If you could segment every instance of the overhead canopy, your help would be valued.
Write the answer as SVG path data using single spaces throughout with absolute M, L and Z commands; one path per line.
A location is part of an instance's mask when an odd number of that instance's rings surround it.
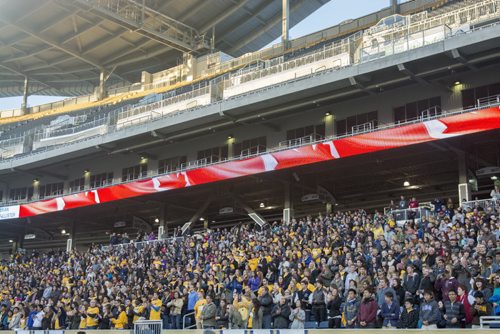
M 25 75 L 30 79 L 30 94 L 72 96 L 90 94 L 98 84 L 101 70 L 111 73 L 107 85 L 117 85 L 140 81 L 141 71 L 155 72 L 179 63 L 183 52 L 201 54 L 208 51 L 213 27 L 215 27 L 215 48 L 233 56 L 237 56 L 260 49 L 281 35 L 281 0 L 117 0 L 49 0 L 45 1 L 33 0 L 14 1 L 0 0 L 0 97 L 23 95 Z M 290 26 L 293 26 L 330 0 L 290 0 Z

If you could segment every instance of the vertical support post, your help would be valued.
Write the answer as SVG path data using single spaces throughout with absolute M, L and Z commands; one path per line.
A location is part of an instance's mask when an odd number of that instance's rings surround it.
M 26 113 L 28 108 L 27 107 L 28 98 L 29 92 L 29 80 L 28 76 L 25 76 L 24 85 L 23 98 L 21 106 L 21 111 L 22 109 L 23 113 Z
M 285 183 L 284 192 L 284 201 L 283 218 L 283 222 L 286 223 L 290 222 L 293 216 L 293 205 L 291 197 L 291 186 L 289 182 Z
M 288 44 L 289 38 L 289 0 L 282 0 L 282 42 L 286 50 Z
M 234 157 L 234 137 L 230 136 L 228 136 L 227 144 L 228 148 L 228 158 L 231 159 Z
M 90 177 L 91 173 L 90 170 L 85 170 L 84 173 L 84 189 L 90 189 Z
M 68 252 L 76 248 L 76 222 L 73 220 L 72 219 L 70 229 L 71 227 L 70 238 L 68 239 L 67 246 L 67 252 Z M 68 249 L 69 248 L 71 249 Z
M 99 86 L 97 90 L 97 99 L 100 100 L 104 99 L 106 96 L 105 81 L 106 83 L 107 78 L 107 74 L 105 70 L 103 69 L 101 69 L 99 80 Z
M 329 113 L 326 113 L 325 116 L 324 120 L 325 126 L 325 137 L 331 137 L 335 135 L 334 130 L 335 116 Z
M 398 6 L 398 0 L 391 0 L 391 10 L 393 14 L 397 14 L 399 13 Z
M 159 221 L 158 234 L 158 239 L 163 239 L 168 237 L 167 217 L 167 204 L 165 203 L 160 209 Z
M 211 46 L 211 53 L 213 53 L 215 49 L 215 26 L 216 25 L 212 26 L 212 31 L 211 44 L 210 48 Z
M 466 157 L 464 152 L 458 152 L 458 170 L 459 178 L 458 191 L 459 203 L 462 203 L 462 201 L 471 201 L 471 188 L 468 182 L 467 171 L 467 162 Z

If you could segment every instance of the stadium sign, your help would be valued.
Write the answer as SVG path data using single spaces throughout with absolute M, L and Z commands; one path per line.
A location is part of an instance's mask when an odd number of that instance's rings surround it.
M 469 112 L 461 113 L 446 117 L 408 125 L 383 129 L 372 132 L 323 142 L 291 149 L 276 151 L 246 159 L 236 160 L 209 166 L 101 188 L 94 190 L 13 206 L 0 208 L 0 220 L 4 219 L 23 218 L 77 208 L 155 193 L 183 188 L 267 172 L 359 155 L 465 135 L 492 130 L 500 128 L 500 111 L 499 107 L 495 107 Z

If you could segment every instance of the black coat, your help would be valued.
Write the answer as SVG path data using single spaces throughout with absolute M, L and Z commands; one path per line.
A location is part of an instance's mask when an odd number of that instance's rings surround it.
M 400 319 L 399 328 L 416 328 L 418 327 L 419 317 L 419 313 L 418 309 L 413 309 L 409 314 L 406 309 L 407 308 L 403 308 Z
M 272 312 L 273 322 L 273 328 L 276 329 L 288 329 L 289 327 L 289 318 L 291 313 L 291 309 L 288 303 L 283 304 L 285 305 L 281 305 L 279 304 L 275 305 Z

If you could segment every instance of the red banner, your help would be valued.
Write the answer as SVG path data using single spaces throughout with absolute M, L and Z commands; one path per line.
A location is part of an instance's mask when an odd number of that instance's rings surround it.
M 500 109 L 496 107 L 414 124 L 377 131 L 370 133 L 349 137 L 267 154 L 255 157 L 233 161 L 172 174 L 106 187 L 71 195 L 14 206 L 0 208 L 0 219 L 10 219 L 19 212 L 18 217 L 22 218 L 92 205 L 159 192 L 177 189 L 266 172 L 374 152 L 463 135 L 496 129 L 500 128 Z

